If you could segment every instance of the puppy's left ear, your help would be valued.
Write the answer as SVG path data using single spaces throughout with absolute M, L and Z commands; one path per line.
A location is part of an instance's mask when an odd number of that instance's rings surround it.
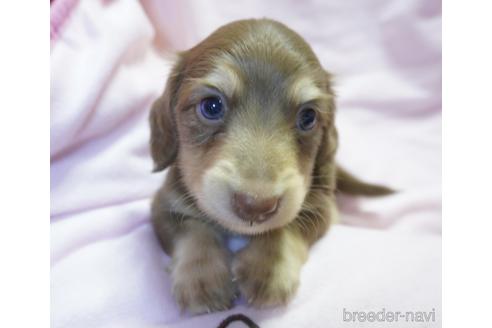
M 176 98 L 182 77 L 182 62 L 179 58 L 177 62 L 171 71 L 163 93 L 153 104 L 150 113 L 149 119 L 151 131 L 150 147 L 151 153 L 154 163 L 154 167 L 153 172 L 161 171 L 173 163 L 176 159 L 178 151 L 178 138 L 176 126 L 174 109 L 176 102 Z
M 335 95 L 332 89 L 332 75 L 325 71 L 325 91 L 328 97 L 329 114 L 327 125 L 323 127 L 323 134 L 322 139 L 316 158 L 313 176 L 321 177 L 318 183 L 335 188 L 335 174 L 336 166 L 334 157 L 338 146 L 338 135 L 335 123 L 335 113 L 336 109 L 335 100 Z

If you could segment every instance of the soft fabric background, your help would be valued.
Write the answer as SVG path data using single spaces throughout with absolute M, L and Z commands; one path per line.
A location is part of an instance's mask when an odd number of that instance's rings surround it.
M 55 0 L 51 7 L 51 312 L 52 327 L 214 327 L 230 313 L 245 312 L 263 327 L 440 327 L 441 305 L 441 5 L 439 1 L 422 0 L 408 1 L 373 0 L 325 1 L 196 0 L 176 1 L 142 0 L 94 1 Z M 270 17 L 283 22 L 298 32 L 310 43 L 325 67 L 336 75 L 340 140 L 339 162 L 365 179 L 390 185 L 401 191 L 397 195 L 379 199 L 341 199 L 342 222 L 314 246 L 302 274 L 299 293 L 287 308 L 258 311 L 239 305 L 230 311 L 194 317 L 180 315 L 170 294 L 170 282 L 165 270 L 168 259 L 160 249 L 149 224 L 149 199 L 164 179 L 165 174 L 150 174 L 152 166 L 148 148 L 149 132 L 147 122 L 149 106 L 162 90 L 171 63 L 169 54 L 192 46 L 222 24 L 239 18 Z M 388 311 L 436 311 L 436 322 L 429 324 L 404 322 L 374 323 L 343 322 L 343 311 L 380 311 L 384 308 Z

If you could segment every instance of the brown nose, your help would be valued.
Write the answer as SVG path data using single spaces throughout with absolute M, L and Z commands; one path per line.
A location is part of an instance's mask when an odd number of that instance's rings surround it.
M 252 222 L 260 222 L 264 221 L 268 219 L 277 211 L 279 202 L 279 197 L 265 198 L 260 198 L 244 193 L 235 193 L 233 197 L 233 207 L 236 213 L 241 219 Z

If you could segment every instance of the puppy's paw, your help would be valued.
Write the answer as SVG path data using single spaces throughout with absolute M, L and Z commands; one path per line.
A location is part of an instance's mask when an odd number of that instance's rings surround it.
M 207 258 L 203 259 L 193 259 L 186 261 L 177 261 L 171 269 L 173 284 L 172 291 L 175 298 L 182 311 L 187 311 L 192 314 L 198 314 L 225 310 L 230 308 L 235 297 L 235 289 L 227 263 L 221 259 Z
M 299 285 L 299 281 L 300 271 L 307 255 L 307 251 L 305 245 L 301 244 L 298 245 L 287 235 L 277 240 L 277 244 L 267 246 L 277 248 L 277 250 L 272 252 L 265 251 L 265 243 L 252 244 L 238 253 L 233 263 L 232 268 L 233 275 L 239 285 L 239 289 L 242 294 L 250 304 L 256 307 L 265 307 L 283 305 L 289 302 L 295 294 Z
M 243 252 L 234 262 L 233 267 L 233 274 L 238 283 L 240 292 L 244 296 L 248 303 L 256 307 L 266 307 L 286 304 L 293 296 L 297 290 L 299 285 L 299 268 L 293 267 L 286 261 L 280 261 L 273 263 L 266 263 L 263 261 L 259 261 Z

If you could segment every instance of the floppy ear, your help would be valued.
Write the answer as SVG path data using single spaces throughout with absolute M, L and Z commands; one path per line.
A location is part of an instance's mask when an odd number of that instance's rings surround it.
M 326 187 L 335 188 L 335 176 L 336 164 L 334 158 L 338 145 L 338 135 L 334 120 L 335 120 L 335 113 L 336 109 L 335 100 L 335 95 L 331 87 L 331 74 L 325 71 L 326 81 L 325 91 L 329 97 L 329 113 L 328 124 L 323 129 L 322 141 L 321 141 L 316 158 L 313 176 L 315 177 L 315 183 L 325 185 Z
M 182 63 L 180 58 L 172 69 L 168 78 L 164 92 L 153 104 L 151 109 L 149 118 L 151 131 L 150 146 L 151 153 L 154 163 L 154 167 L 153 172 L 161 171 L 170 165 L 175 161 L 178 151 L 178 140 L 175 117 L 174 108 L 176 101 L 176 97 L 182 77 Z

